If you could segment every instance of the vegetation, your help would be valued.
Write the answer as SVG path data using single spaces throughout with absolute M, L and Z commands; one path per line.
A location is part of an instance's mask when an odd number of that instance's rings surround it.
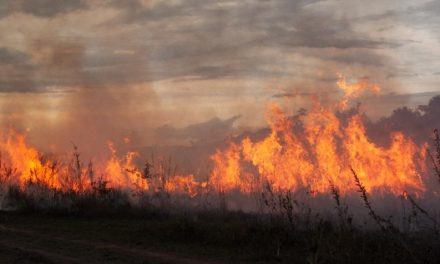
M 84 169 L 76 147 L 69 168 L 69 176 L 63 184 L 76 187 L 67 191 L 51 188 L 38 181 L 29 181 L 25 187 L 3 184 L 16 170 L 0 161 L 0 185 L 3 202 L 0 213 L 0 255 L 6 262 L 25 263 L 61 263 L 65 262 L 92 263 L 162 263 L 354 263 L 440 263 L 440 237 L 436 213 L 424 207 L 417 198 L 405 192 L 398 198 L 402 204 L 401 219 L 397 219 L 391 214 L 384 215 L 376 207 L 367 190 L 359 178 L 355 168 L 351 168 L 354 182 L 358 189 L 357 201 L 364 206 L 363 212 L 368 218 L 353 212 L 357 209 L 349 198 L 343 199 L 337 186 L 330 182 L 330 194 L 321 197 L 306 191 L 304 196 L 289 191 L 273 190 L 270 184 L 256 197 L 258 209 L 252 211 L 228 210 L 226 193 L 205 194 L 196 205 L 181 203 L 185 195 L 168 193 L 165 186 L 171 170 L 162 167 L 162 173 L 153 173 L 154 164 L 147 163 L 141 177 L 157 180 L 159 186 L 154 193 L 130 192 L 108 187 L 107 181 L 95 176 L 91 162 Z M 435 174 L 440 178 L 440 135 L 435 131 L 435 153 L 430 155 Z M 306 199 L 333 198 L 333 205 L 324 210 L 317 210 Z M 53 163 L 44 173 L 48 175 L 57 171 L 57 164 Z M 90 189 L 82 184 L 85 177 L 92 179 Z

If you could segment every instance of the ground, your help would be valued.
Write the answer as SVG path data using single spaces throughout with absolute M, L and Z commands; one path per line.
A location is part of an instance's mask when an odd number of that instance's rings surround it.
M 90 221 L 83 219 L 73 221 L 65 218 L 49 219 L 45 218 L 21 217 L 3 221 L 0 227 L 0 255 L 3 263 L 214 263 L 206 257 L 200 256 L 193 256 L 186 254 L 184 248 L 178 248 L 179 244 L 169 248 L 165 247 L 159 243 L 150 242 L 146 245 L 143 239 L 136 240 L 136 236 L 131 237 L 136 229 L 127 222 L 120 224 L 110 220 L 94 219 Z M 116 234 L 115 237 L 109 234 Z
M 440 247 L 439 235 L 435 232 L 411 233 L 407 234 L 393 233 L 388 230 L 369 230 L 354 228 L 342 230 L 336 225 L 324 220 L 305 229 L 282 224 L 271 218 L 265 218 L 243 213 L 194 213 L 174 214 L 140 213 L 93 215 L 49 214 L 38 212 L 0 212 L 0 263 L 163 263 L 345 263 L 439 263 L 440 253 L 435 249 Z

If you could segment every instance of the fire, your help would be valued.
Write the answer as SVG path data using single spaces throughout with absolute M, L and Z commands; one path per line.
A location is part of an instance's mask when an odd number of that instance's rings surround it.
M 290 130 L 292 122 L 282 114 L 282 110 L 275 105 L 271 105 L 267 114 L 272 131 L 270 135 L 260 142 L 253 143 L 249 138 L 244 139 L 242 143 L 244 159 L 250 162 L 258 168 L 258 172 L 262 177 L 259 184 L 269 183 L 275 189 L 292 190 L 297 186 L 303 184 L 306 180 L 307 175 L 311 173 L 313 165 L 309 162 L 306 156 L 307 154 L 300 146 L 300 141 Z
M 125 156 L 123 160 L 120 160 L 117 155 L 115 148 L 112 142 L 108 142 L 108 147 L 112 154 L 110 158 L 106 163 L 105 172 L 105 176 L 107 177 L 107 181 L 110 183 L 110 187 L 124 189 L 124 188 L 131 189 L 139 189 L 144 190 L 148 189 L 148 182 L 142 176 L 142 174 L 133 163 L 134 158 L 139 155 L 135 152 L 128 152 Z
M 196 196 L 205 190 L 206 190 L 207 184 L 206 182 L 200 182 L 196 181 L 194 176 L 192 175 L 176 175 L 167 180 L 165 184 L 165 188 L 167 192 L 172 193 L 183 194 L 187 194 L 191 197 L 195 197 Z
M 82 192 L 93 189 L 98 180 L 104 182 L 107 187 L 134 191 L 151 192 L 165 191 L 169 193 L 184 194 L 193 197 L 211 190 L 222 193 L 237 190 L 246 194 L 263 191 L 268 185 L 273 191 L 294 191 L 305 189 L 312 193 L 328 193 L 332 186 L 337 186 L 342 194 L 352 193 L 356 191 L 351 168 L 355 170 L 360 180 L 369 192 L 388 193 L 401 196 L 404 192 L 422 194 L 426 189 L 420 174 L 426 171 L 425 164 L 425 153 L 426 145 L 418 146 L 409 138 L 399 132 L 392 133 L 389 146 L 378 146 L 369 139 L 360 113 L 353 114 L 342 120 L 336 113 L 347 108 L 350 99 L 354 98 L 367 91 L 375 93 L 381 92 L 379 86 L 364 79 L 349 84 L 344 77 L 340 76 L 337 85 L 345 93 L 335 105 L 325 107 L 312 97 L 313 107 L 308 113 L 294 117 L 287 116 L 278 104 L 270 104 L 267 108 L 266 117 L 270 130 L 266 136 L 257 140 L 247 136 L 239 142 L 231 141 L 226 148 L 217 150 L 210 158 L 214 166 L 207 181 L 200 181 L 193 175 L 173 175 L 162 165 L 155 167 L 147 162 L 144 172 L 136 166 L 135 159 L 139 157 L 138 153 L 132 152 L 119 156 L 113 143 L 108 142 L 109 158 L 103 161 L 96 161 L 94 165 L 85 166 L 81 163 L 76 148 L 70 161 L 66 162 L 53 157 L 43 156 L 38 150 L 26 144 L 26 137 L 13 131 L 0 135 L 0 180 L 4 183 L 17 185 L 25 189 L 27 184 L 41 184 L 51 189 L 66 191 Z M 130 142 L 129 138 L 123 138 L 126 145 Z
M 350 163 L 356 170 L 361 181 L 365 182 L 368 191 L 375 189 L 388 190 L 397 195 L 401 194 L 405 191 L 415 191 L 419 193 L 425 190 L 425 188 L 418 172 L 418 168 L 425 170 L 421 161 L 425 159 L 424 151 L 425 147 L 419 148 L 408 138 L 401 133 L 397 132 L 391 135 L 391 146 L 388 148 L 381 148 L 370 142 L 366 136 L 365 130 L 359 116 L 352 118 L 346 130 L 348 159 Z
M 34 148 L 27 145 L 24 135 L 11 131 L 5 135 L 1 135 L 0 145 L 2 170 L 1 173 L 4 174 L 8 171 L 7 175 L 2 175 L 1 179 L 7 183 L 17 185 L 24 189 L 27 184 L 40 184 L 52 189 L 81 192 L 91 188 L 94 180 L 92 176 L 92 172 L 90 167 L 85 167 L 80 163 L 79 154 L 75 152 L 71 161 L 63 163 L 55 159 L 43 156 Z M 112 143 L 109 143 L 109 149 L 111 153 L 111 157 L 102 165 L 97 167 L 105 167 L 101 173 L 109 184 L 109 187 L 116 188 L 123 188 L 132 189 L 136 188 L 147 189 L 148 185 L 147 181 L 143 179 L 141 174 L 133 163 L 133 159 L 137 154 L 133 152 L 129 152 L 122 160 L 117 157 L 115 149 Z
M 381 90 L 380 86 L 378 84 L 372 83 L 366 78 L 362 78 L 357 81 L 358 82 L 352 83 L 348 83 L 345 78 L 345 77 L 340 74 L 338 74 L 339 80 L 338 78 L 337 84 L 340 89 L 344 92 L 344 96 L 340 102 L 340 103 L 339 107 L 342 109 L 346 109 L 348 105 L 350 99 L 352 99 L 358 97 L 363 93 L 367 91 L 369 91 L 373 93 L 374 94 L 379 94 Z
M 401 195 L 404 191 L 423 192 L 425 187 L 419 173 L 425 170 L 424 165 L 426 145 L 418 147 L 413 143 L 411 139 L 398 132 L 391 135 L 391 145 L 387 147 L 379 147 L 368 138 L 360 113 L 350 117 L 347 124 L 343 124 L 334 112 L 338 109 L 345 109 L 349 99 L 359 95 L 368 89 L 377 94 L 381 88 L 376 84 L 371 84 L 364 79 L 352 84 L 347 84 L 346 79 L 341 76 L 337 84 L 345 93 L 342 99 L 332 108 L 326 108 L 322 106 L 315 100 L 313 109 L 305 115 L 298 119 L 293 119 L 286 116 L 279 106 L 271 104 L 268 108 L 267 121 L 272 131 L 263 139 L 254 141 L 247 137 L 238 144 L 231 143 L 230 148 L 222 152 L 218 151 L 213 157 L 215 167 L 211 176 L 211 182 L 220 191 L 236 188 L 246 192 L 247 188 L 241 187 L 249 185 L 248 178 L 254 178 L 261 191 L 267 183 L 273 190 L 292 191 L 300 189 L 306 189 L 313 193 L 328 193 L 332 184 L 338 187 L 342 193 L 356 192 L 350 167 L 354 168 L 357 172 L 360 180 L 364 183 L 368 191 L 389 192 L 395 195 Z M 245 171 L 250 165 L 256 168 L 257 172 Z M 295 132 L 295 127 L 302 127 L 301 132 Z
M 61 188 L 61 183 L 59 180 L 60 173 L 56 169 L 55 162 L 45 161 L 36 149 L 29 147 L 26 143 L 24 135 L 16 134 L 11 129 L 7 134 L 1 135 L 0 148 L 2 151 L 2 163 L 5 164 L 7 163 L 12 164 L 14 173 L 10 173 L 5 180 L 23 187 L 25 183 L 29 182 L 36 183 L 43 183 L 52 188 Z
M 216 165 L 213 170 L 210 179 L 210 184 L 214 186 L 215 189 L 221 192 L 226 192 L 236 188 L 243 189 L 241 185 L 242 181 L 240 177 L 240 163 L 239 165 L 240 157 L 240 150 L 238 145 L 231 143 L 228 148 L 224 151 L 217 150 L 215 154 L 210 157 Z

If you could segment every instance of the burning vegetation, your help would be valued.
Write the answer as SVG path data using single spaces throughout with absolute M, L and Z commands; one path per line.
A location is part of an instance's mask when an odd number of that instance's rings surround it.
M 351 168 L 356 171 L 360 181 L 365 185 L 366 191 L 381 194 L 390 193 L 396 197 L 406 192 L 422 197 L 427 188 L 423 177 L 426 173 L 426 143 L 418 146 L 411 139 L 398 131 L 391 133 L 389 146 L 378 146 L 367 136 L 362 114 L 356 111 L 343 120 L 337 115 L 349 107 L 350 100 L 366 92 L 379 93 L 381 88 L 376 84 L 363 79 L 350 83 L 340 75 L 337 85 L 343 93 L 340 100 L 334 106 L 323 106 L 317 98 L 313 98 L 313 107 L 309 112 L 293 117 L 287 116 L 279 105 L 273 103 L 268 106 L 266 116 L 271 131 L 264 137 L 257 139 L 245 138 L 241 140 L 231 140 L 225 148 L 218 149 L 211 157 L 213 166 L 211 174 L 203 179 L 190 175 L 179 175 L 162 161 L 158 164 L 146 163 L 143 171 L 133 162 L 139 155 L 135 152 L 129 152 L 121 158 L 110 141 L 108 145 L 110 155 L 107 160 L 90 162 L 87 167 L 81 162 L 79 153 L 75 145 L 72 157 L 66 158 L 45 155 L 27 144 L 25 135 L 17 133 L 11 130 L 1 134 L 0 148 L 1 152 L 1 176 L 2 186 L 17 186 L 23 190 L 30 184 L 36 184 L 64 192 L 86 192 L 98 186 L 137 192 L 155 192 L 164 191 L 168 193 L 184 194 L 193 197 L 209 192 L 227 193 L 236 190 L 245 194 L 260 193 L 268 186 L 275 192 L 295 192 L 303 188 L 313 195 L 329 193 L 332 186 L 336 186 L 343 195 L 357 192 L 357 188 L 352 175 Z
M 121 156 L 113 143 L 109 141 L 107 159 L 95 159 L 84 163 L 77 147 L 67 154 L 44 154 L 27 143 L 25 135 L 11 130 L 0 133 L 0 212 L 8 210 L 82 215 L 111 214 L 118 217 L 139 214 L 150 216 L 148 224 L 135 222 L 137 218 L 126 220 L 136 234 L 140 232 L 148 238 L 139 239 L 149 244 L 151 239 L 176 243 L 176 239 L 192 243 L 189 238 L 206 242 L 215 248 L 220 245 L 231 252 L 246 244 L 245 255 L 276 262 L 307 257 L 308 263 L 317 263 L 322 259 L 333 263 L 350 263 L 354 259 L 363 259 L 365 263 L 394 261 L 414 263 L 440 259 L 437 253 L 429 250 L 434 245 L 440 245 L 438 238 L 438 216 L 434 203 L 439 198 L 430 173 L 433 166 L 435 175 L 440 179 L 440 140 L 438 130 L 434 131 L 434 152 L 428 152 L 428 143 L 418 143 L 401 131 L 390 132 L 388 144 L 377 144 L 368 135 L 364 114 L 358 109 L 350 109 L 351 100 L 365 93 L 380 94 L 380 86 L 365 79 L 349 83 L 341 75 L 337 84 L 341 91 L 340 100 L 331 105 L 324 105 L 314 96 L 311 111 L 289 117 L 280 105 L 273 103 L 267 106 L 266 117 L 269 129 L 263 134 L 233 137 L 209 156 L 211 166 L 209 175 L 181 174 L 169 159 L 151 157 L 143 163 L 139 153 L 132 150 Z M 370 245 L 372 241 L 387 249 L 379 253 Z M 332 254 L 323 252 L 336 252 L 342 248 L 346 254 Z M 0 223 L 8 223 L 0 213 Z M 130 138 L 124 138 L 124 143 L 130 143 Z M 396 203 L 401 204 L 401 210 L 396 209 Z M 3 228 L 9 233 L 17 231 Z

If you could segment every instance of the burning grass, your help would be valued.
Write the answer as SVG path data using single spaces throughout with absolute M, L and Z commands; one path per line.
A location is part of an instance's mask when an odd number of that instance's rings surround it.
M 219 151 L 212 157 L 214 161 L 224 160 L 223 165 L 214 167 L 213 177 L 204 182 L 197 181 L 194 176 L 177 176 L 170 160 L 149 160 L 142 170 L 133 164 L 134 153 L 119 159 L 114 150 L 104 170 L 109 174 L 99 173 L 92 162 L 82 163 L 79 151 L 75 146 L 69 158 L 65 160 L 44 157 L 32 149 L 21 152 L 31 157 L 27 174 L 13 164 L 10 153 L 3 155 L 0 164 L 2 209 L 14 209 L 10 213 L 2 212 L 2 224 L 12 226 L 11 218 L 19 222 L 31 218 L 39 222 L 34 228 L 43 230 L 52 229 L 44 219 L 66 226 L 73 216 L 79 222 L 89 218 L 92 223 L 68 228 L 68 232 L 79 232 L 82 239 L 90 239 L 86 233 L 76 228 L 88 230 L 101 221 L 105 223 L 111 219 L 117 219 L 118 225 L 130 226 L 124 235 L 111 228 L 103 229 L 109 233 L 96 235 L 112 243 L 131 244 L 122 238 L 128 236 L 141 244 L 156 243 L 167 245 L 174 251 L 182 253 L 182 246 L 198 258 L 206 256 L 227 262 L 287 262 L 295 260 L 301 263 L 349 263 L 356 259 L 360 263 L 387 263 L 391 262 L 408 263 L 434 263 L 440 259 L 440 255 L 431 249 L 440 245 L 437 207 L 431 204 L 439 198 L 434 194 L 404 191 L 398 196 L 396 190 L 367 188 L 363 180 L 354 167 L 349 167 L 351 173 L 350 186 L 344 186 L 333 178 L 328 178 L 325 188 L 317 191 L 304 184 L 289 189 L 263 178 L 248 178 L 245 185 L 239 185 L 243 174 L 241 149 L 237 145 L 225 152 Z M 433 168 L 437 172 L 440 149 L 436 148 L 436 154 L 430 154 Z M 10 139 L 8 145 L 29 147 L 19 137 L 16 142 Z M 233 174 L 233 178 L 222 181 L 224 173 Z M 435 133 L 434 147 L 438 141 L 439 134 Z M 265 179 L 265 186 L 259 187 L 261 179 Z M 259 175 L 269 175 L 262 170 Z M 110 181 L 116 176 L 116 183 Z M 397 159 L 389 157 L 390 162 Z M 395 206 L 400 203 L 400 209 Z M 247 208 L 247 212 L 240 211 Z
M 438 186 L 432 185 L 427 168 L 427 144 L 417 145 L 401 132 L 391 133 L 389 146 L 379 146 L 367 137 L 362 114 L 357 111 L 347 114 L 346 109 L 350 99 L 367 90 L 377 93 L 380 89 L 378 85 L 362 80 L 351 84 L 341 77 L 338 84 L 345 93 L 341 100 L 333 107 L 324 107 L 316 99 L 310 112 L 289 118 L 278 105 L 269 105 L 267 115 L 270 132 L 262 137 L 231 140 L 225 148 L 219 149 L 210 157 L 213 166 L 209 176 L 179 175 L 170 160 L 152 158 L 139 167 L 139 153 L 129 152 L 121 157 L 112 143 L 108 143 L 109 153 L 107 160 L 83 162 L 77 146 L 66 156 L 43 155 L 36 148 L 29 146 L 24 135 L 10 131 L 0 136 L 0 209 L 37 214 L 85 217 L 110 216 L 134 216 L 151 222 L 156 217 L 170 223 L 167 227 L 158 224 L 156 233 L 154 224 L 145 228 L 146 232 L 153 232 L 154 239 L 189 242 L 197 244 L 199 240 L 216 247 L 223 247 L 229 252 L 235 252 L 233 248 L 243 246 L 250 249 L 246 257 L 258 252 L 256 259 L 291 260 L 301 256 L 310 263 L 327 262 L 343 263 L 358 258 L 368 261 L 383 262 L 391 261 L 425 263 L 430 260 L 440 260 L 438 254 L 429 249 L 440 244 L 438 234 Z M 440 179 L 440 139 L 436 129 L 434 135 L 435 154 L 428 152 L 436 176 Z M 382 259 L 375 250 L 378 245 L 387 250 Z
M 109 154 L 106 160 L 98 160 L 88 162 L 86 167 L 80 160 L 80 155 L 76 145 L 70 157 L 64 158 L 45 155 L 27 144 L 25 136 L 13 131 L 0 135 L 1 167 L 2 173 L 0 179 L 4 185 L 14 185 L 23 190 L 28 184 L 39 185 L 62 192 L 89 193 L 97 189 L 117 189 L 140 194 L 148 193 L 152 195 L 159 192 L 197 197 L 211 192 L 222 193 L 238 192 L 248 195 L 257 194 L 266 191 L 268 186 L 270 190 L 277 193 L 294 192 L 305 189 L 312 194 L 327 194 L 336 185 L 339 193 L 344 196 L 356 193 L 357 186 L 353 181 L 351 167 L 355 168 L 357 177 L 363 184 L 366 191 L 381 195 L 390 193 L 395 196 L 399 196 L 406 192 L 422 197 L 427 191 L 428 182 L 421 177 L 426 174 L 426 143 L 418 147 L 411 139 L 400 132 L 391 133 L 389 146 L 379 146 L 370 140 L 366 132 L 362 114 L 358 111 L 345 113 L 349 100 L 367 91 L 375 93 L 380 92 L 380 86 L 363 79 L 350 84 L 341 75 L 338 84 L 343 94 L 340 100 L 335 105 L 324 106 L 314 97 L 311 111 L 292 118 L 287 116 L 277 104 L 271 104 L 267 111 L 267 120 L 271 132 L 259 140 L 248 137 L 241 140 L 231 140 L 226 148 L 219 148 L 211 157 L 213 166 L 209 177 L 190 175 L 177 175 L 170 163 L 165 160 L 156 161 L 147 161 L 143 169 L 135 162 L 139 155 L 135 152 L 128 152 L 121 158 L 112 142 L 108 143 Z M 438 157 L 430 156 L 434 164 L 438 164 Z
M 390 134 L 389 146 L 378 146 L 367 136 L 361 111 L 347 111 L 350 100 L 366 92 L 379 93 L 381 87 L 364 79 L 349 83 L 342 75 L 337 83 L 342 92 L 341 99 L 333 105 L 323 106 L 316 98 L 312 98 L 313 106 L 309 112 L 292 117 L 287 116 L 279 105 L 270 104 L 266 116 L 271 132 L 259 138 L 247 137 L 240 139 L 232 139 L 225 148 L 219 148 L 211 157 L 212 167 L 210 175 L 179 175 L 170 160 L 152 158 L 139 167 L 141 158 L 137 152 L 129 152 L 121 156 L 112 142 L 108 143 L 109 154 L 106 159 L 84 162 L 77 147 L 73 145 L 73 152 L 65 155 L 45 155 L 27 143 L 25 135 L 10 131 L 0 135 L 0 178 L 1 208 L 7 209 L 27 207 L 42 208 L 63 207 L 67 210 L 81 211 L 85 204 L 94 204 L 102 209 L 107 205 L 118 207 L 177 207 L 230 209 L 282 215 L 286 217 L 290 223 L 294 222 L 294 211 L 308 206 L 314 210 L 325 207 L 325 200 L 332 196 L 336 201 L 338 217 L 346 224 L 354 219 L 349 215 L 347 205 L 342 205 L 343 200 L 350 202 L 354 200 L 359 190 L 371 217 L 377 222 L 386 223 L 372 209 L 367 199 L 367 193 L 374 199 L 390 202 L 404 200 L 424 215 L 429 213 L 415 202 L 419 198 L 424 201 L 436 196 L 436 188 L 431 188 L 427 167 L 426 143 L 418 146 L 407 136 L 400 132 Z M 439 154 L 429 154 L 436 174 L 439 170 Z M 435 132 L 435 150 L 440 153 L 438 132 Z

